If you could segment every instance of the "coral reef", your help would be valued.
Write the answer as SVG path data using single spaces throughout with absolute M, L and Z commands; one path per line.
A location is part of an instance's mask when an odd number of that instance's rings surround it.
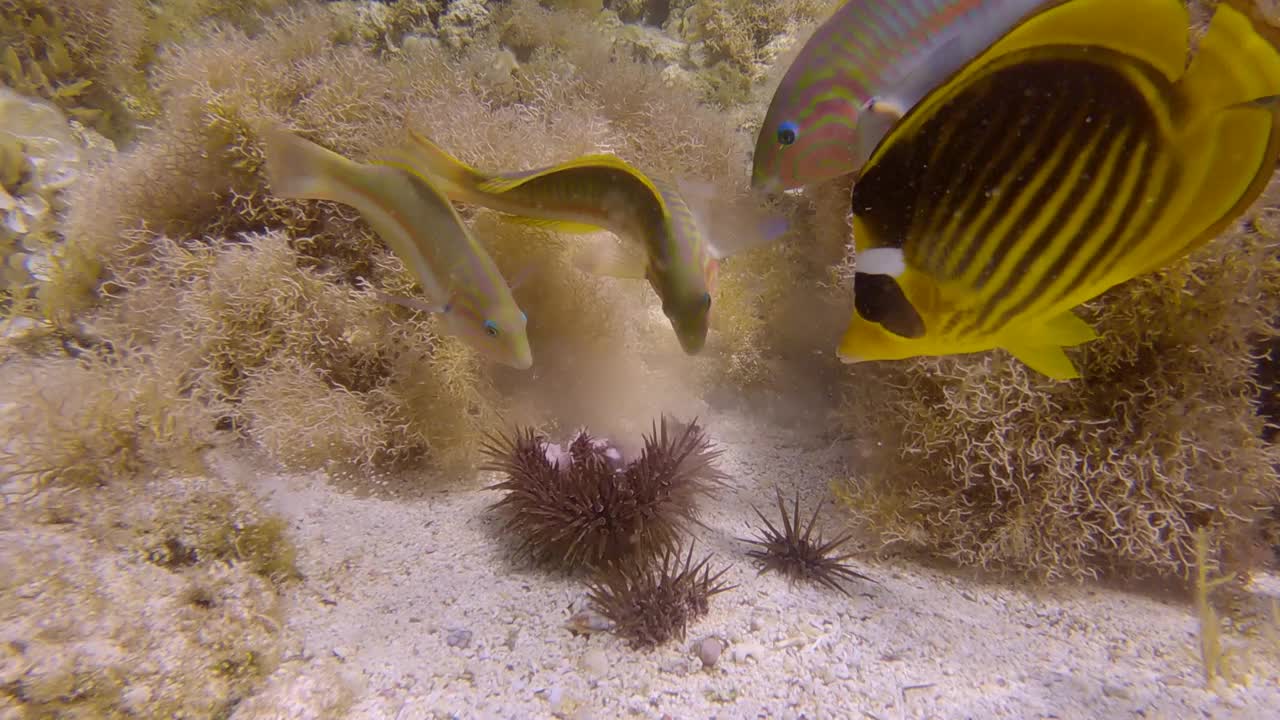
M 97 718 L 132 716 L 229 716 L 241 701 L 257 692 L 295 642 L 284 633 L 279 589 L 293 573 L 291 545 L 279 533 L 278 521 L 262 516 L 244 490 L 222 481 L 164 479 L 144 484 L 124 483 L 94 488 L 55 488 L 22 505 L 8 504 L 0 512 L 0 531 L 6 551 L 0 559 L 4 580 L 0 585 L 1 709 L 42 717 Z M 150 502 L 137 502 L 138 491 Z
M 132 715 L 270 717 L 283 705 L 341 717 L 352 698 L 326 665 L 289 652 L 278 596 L 296 574 L 285 526 L 258 511 L 242 490 L 202 482 L 211 449 L 243 441 L 286 468 L 438 471 L 469 470 L 497 418 L 527 429 L 488 448 L 525 464 L 508 466 L 506 510 L 551 508 L 540 526 L 517 512 L 507 518 L 534 555 L 608 567 L 595 577 L 593 599 L 620 634 L 645 647 L 677 637 L 728 585 L 681 546 L 696 494 L 720 481 L 700 429 L 654 429 L 639 463 L 618 474 L 585 434 L 561 471 L 551 471 L 541 436 L 582 424 L 609 437 L 631 436 L 660 409 L 694 412 L 703 398 L 845 378 L 841 429 L 861 441 L 865 456 L 836 488 L 865 528 L 941 558 L 1049 578 L 1119 573 L 1192 577 L 1197 529 L 1225 571 L 1244 579 L 1273 535 L 1280 491 L 1263 407 L 1274 411 L 1274 365 L 1255 362 L 1277 340 L 1280 234 L 1275 193 L 1238 229 L 1177 266 L 1119 287 L 1086 309 L 1104 338 L 1079 351 L 1084 381 L 1052 385 L 999 354 L 837 369 L 831 351 L 847 313 L 848 179 L 775 200 L 794 222 L 785 241 L 726 259 L 719 279 L 711 340 L 703 356 L 685 358 L 644 287 L 579 273 L 570 262 L 578 239 L 510 222 L 479 208 L 461 214 L 507 275 L 530 278 L 518 291 L 538 360 L 528 377 L 490 367 L 420 314 L 378 301 L 372 290 L 413 296 L 413 277 L 352 212 L 332 203 L 276 198 L 264 176 L 260 129 L 276 123 L 359 161 L 393 145 L 409 124 L 476 167 L 512 171 L 609 151 L 655 174 L 703 179 L 731 200 L 746 193 L 746 160 L 768 81 L 799 31 L 826 13 L 829 1 L 581 2 L 293 2 L 278 0 L 0 0 L 0 179 L 7 336 L 3 351 L 3 515 L 0 709 L 72 717 Z M 763 542 L 825 556 L 841 542 L 809 542 L 796 508 Z
M 781 243 L 727 259 L 722 274 L 707 357 L 679 359 L 653 301 L 627 282 L 586 276 L 571 265 L 576 239 L 509 222 L 490 212 L 464 208 L 467 219 L 505 273 L 531 278 L 518 292 L 538 361 L 535 384 L 490 368 L 433 330 L 433 319 L 375 303 L 370 285 L 392 294 L 413 295 L 412 277 L 353 213 L 332 203 L 283 200 L 272 195 L 263 175 L 259 129 L 278 122 L 357 160 L 399 141 L 405 125 L 415 126 L 472 165 L 507 169 L 548 163 L 592 151 L 612 151 L 657 173 L 703 178 L 730 198 L 746 191 L 740 162 L 750 141 L 700 102 L 697 89 L 667 86 L 661 64 L 624 54 L 604 15 L 584 22 L 581 13 L 519 0 L 486 8 L 486 21 L 467 32 L 471 41 L 458 49 L 437 40 L 455 7 L 354 12 L 350 4 L 303 4 L 239 27 L 232 17 L 186 30 L 153 64 L 149 89 L 158 106 L 151 130 L 65 193 L 69 208 L 58 230 L 66 241 L 38 282 L 27 314 L 49 331 L 124 346 L 199 343 L 207 353 L 190 353 L 189 382 L 232 406 L 223 419 L 285 464 L 306 468 L 333 462 L 370 467 L 432 457 L 442 466 L 472 460 L 480 428 L 501 407 L 517 420 L 548 424 L 568 417 L 613 434 L 637 431 L 633 421 L 711 384 L 728 388 L 774 383 L 770 326 L 790 327 L 778 298 L 817 262 L 810 252 Z M 631 388 L 646 373 L 671 389 L 661 398 Z M 267 412 L 264 397 L 280 397 L 297 412 Z M 608 411 L 591 399 L 610 396 Z
M 209 403 L 185 387 L 180 355 L 142 352 L 117 355 L 102 347 L 83 352 L 78 358 L 45 359 L 38 363 L 11 361 L 2 367 L 7 401 L 0 419 L 6 440 L 0 451 L 5 493 L 25 497 L 53 484 L 64 486 L 100 486 L 144 475 L 204 471 L 202 451 L 220 442 L 214 424 L 216 403 Z
M 115 141 L 131 137 L 136 116 L 152 115 L 146 92 L 145 66 L 151 46 L 148 42 L 146 4 L 135 0 L 5 0 L 0 3 L 0 43 L 5 49 L 0 62 L 0 79 L 18 92 L 43 97 L 56 103 L 73 118 L 93 127 Z
M 735 588 L 719 580 L 728 568 L 712 574 L 708 564 L 710 557 L 693 564 L 693 547 L 691 543 L 683 559 L 680 546 L 666 550 L 657 562 L 619 565 L 601 573 L 592 581 L 590 599 L 597 610 L 614 625 L 612 632 L 629 640 L 634 648 L 656 647 L 673 639 L 684 639 L 689 622 L 708 613 L 710 597 Z
M 493 436 L 483 449 L 491 460 L 481 468 L 504 473 L 506 479 L 490 487 L 505 494 L 493 507 L 504 517 L 503 533 L 517 541 L 517 551 L 543 563 L 554 562 L 567 569 L 594 568 L 630 563 L 644 565 L 661 554 L 678 546 L 690 523 L 696 523 L 698 497 L 710 495 L 722 487 L 726 476 L 714 467 L 718 453 L 696 421 L 678 429 L 669 427 L 666 416 L 645 439 L 642 452 L 625 466 L 619 450 L 581 430 L 565 451 L 541 438 L 530 428 L 517 429 L 512 436 Z
M 824 18 L 831 3 L 824 0 L 704 0 L 700 2 L 678 3 L 683 6 L 676 22 L 679 35 L 689 43 L 689 51 L 695 64 L 708 69 L 703 78 L 709 97 L 720 105 L 732 105 L 746 101 L 752 94 L 753 85 L 765 77 L 781 54 L 781 43 L 798 25 Z
M 802 580 L 820 584 L 848 595 L 848 590 L 836 580 L 871 579 L 847 566 L 843 562 L 854 555 L 834 555 L 835 550 L 854 538 L 848 532 L 824 543 L 820 534 L 811 540 L 823 502 L 819 502 L 807 524 L 801 524 L 799 495 L 798 490 L 791 514 L 787 512 L 780 489 L 776 490 L 781 530 L 756 508 L 752 508 L 766 527 L 758 530 L 757 539 L 744 540 L 760 548 L 748 551 L 748 556 L 756 560 L 760 566 L 759 572 L 775 571 L 783 574 L 793 581 Z
M 57 108 L 48 102 L 24 96 L 0 86 L 0 263 L 0 287 L 10 303 L 24 303 L 35 280 L 57 247 L 59 241 L 55 229 L 58 213 L 64 210 L 62 191 L 78 178 L 83 168 L 83 151 L 67 120 Z

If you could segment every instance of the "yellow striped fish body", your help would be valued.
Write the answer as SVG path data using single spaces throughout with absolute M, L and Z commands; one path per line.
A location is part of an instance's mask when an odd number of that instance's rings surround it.
M 397 155 L 381 161 L 418 173 L 432 180 L 451 199 L 481 205 L 512 216 L 520 222 L 571 232 L 607 230 L 629 242 L 632 247 L 619 249 L 615 243 L 583 256 L 579 264 L 585 269 L 607 275 L 647 279 L 659 298 L 686 354 L 701 352 L 707 335 L 712 292 L 720 255 L 709 243 L 694 210 L 675 184 L 648 176 L 614 155 L 588 155 L 558 165 L 519 172 L 484 174 L 460 162 L 420 134 L 411 132 L 409 142 Z
M 353 206 L 412 272 L 430 302 L 425 304 L 391 298 L 386 299 L 437 313 L 450 333 L 458 336 L 484 356 L 518 369 L 529 369 L 533 361 L 526 330 L 527 319 L 513 297 L 511 289 L 488 253 L 473 237 L 454 210 L 448 199 L 422 178 L 396 168 L 374 164 L 360 164 L 286 131 L 275 129 L 264 134 L 267 172 L 272 191 L 281 197 L 327 200 Z
M 1069 0 L 1031 16 L 923 100 L 877 145 L 852 193 L 852 208 L 857 270 L 854 281 L 856 311 L 837 352 L 846 362 L 955 354 L 1003 348 L 1047 376 L 1064 379 L 1079 375 L 1061 348 L 1092 340 L 1096 334 L 1070 310 L 1121 282 L 1163 266 L 1213 238 L 1247 209 L 1272 177 L 1280 147 L 1275 96 L 1280 95 L 1280 54 L 1235 9 L 1220 5 L 1189 66 L 1189 17 L 1181 0 Z

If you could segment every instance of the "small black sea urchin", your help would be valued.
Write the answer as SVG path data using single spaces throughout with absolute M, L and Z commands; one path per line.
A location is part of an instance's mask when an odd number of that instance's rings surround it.
M 507 479 L 489 487 L 506 493 L 493 507 L 505 516 L 504 530 L 518 542 L 517 552 L 531 556 L 537 561 L 558 563 L 569 569 L 606 566 L 626 561 L 648 561 L 676 546 L 688 523 L 697 523 L 696 504 L 699 495 L 708 495 L 724 486 L 725 477 L 713 464 L 719 455 L 695 420 L 678 432 L 670 432 L 665 416 L 650 436 L 646 436 L 642 454 L 624 468 L 606 452 L 605 445 L 583 430 L 570 445 L 567 456 L 549 457 L 547 440 L 528 428 L 517 429 L 513 436 L 489 436 L 482 449 L 490 460 L 481 469 L 503 472 Z
M 852 539 L 852 534 L 846 534 L 824 543 L 820 536 L 814 540 L 809 539 L 824 501 L 820 501 L 807 525 L 800 524 L 798 491 L 793 510 L 789 518 L 780 490 L 775 489 L 782 525 L 781 533 L 757 508 L 752 508 L 767 527 L 760 531 L 760 539 L 742 539 L 762 549 L 748 551 L 748 555 L 762 564 L 759 573 L 779 571 L 793 581 L 802 580 L 820 583 L 848 595 L 848 590 L 838 583 L 838 579 L 862 579 L 875 582 L 842 563 L 854 554 L 831 556 L 834 550 Z
M 693 548 L 691 543 L 687 555 L 682 559 L 679 546 L 664 551 L 659 561 L 648 563 L 624 563 L 600 572 L 590 584 L 590 599 L 598 612 L 613 623 L 613 632 L 629 640 L 634 648 L 654 647 L 675 638 L 684 639 L 688 622 L 708 613 L 710 597 L 737 587 L 720 581 L 727 567 L 713 574 L 707 566 L 711 556 L 706 557 L 696 564 L 692 564 Z

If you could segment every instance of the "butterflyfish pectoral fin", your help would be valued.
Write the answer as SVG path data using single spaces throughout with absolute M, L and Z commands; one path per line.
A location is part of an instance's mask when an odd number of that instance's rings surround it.
M 647 277 L 648 260 L 642 249 L 632 243 L 623 244 L 611 239 L 606 239 L 596 242 L 588 243 L 574 255 L 573 264 L 579 269 L 589 274 L 626 279 L 643 279 Z
M 1067 311 L 1048 320 L 1044 325 L 1043 336 L 1048 343 L 1064 347 L 1070 347 L 1093 341 L 1098 338 L 1097 332 L 1086 322 L 1071 312 Z
M 1065 353 L 1062 347 L 1049 345 L 1024 345 L 1016 343 L 1001 344 L 1001 347 L 1033 370 L 1055 380 L 1072 380 L 1080 377 L 1079 371 Z
M 1008 338 L 999 345 L 1034 370 L 1054 379 L 1068 380 L 1080 377 L 1079 371 L 1063 349 L 1096 340 L 1098 335 L 1090 325 L 1068 310 L 1034 327 L 1022 327 L 1017 330 L 1007 330 Z

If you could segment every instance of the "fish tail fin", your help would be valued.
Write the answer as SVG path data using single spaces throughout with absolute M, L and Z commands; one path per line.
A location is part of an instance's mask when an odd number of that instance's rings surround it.
M 1249 17 L 1229 4 L 1220 3 L 1215 10 L 1206 33 L 1199 43 L 1199 48 L 1178 84 L 1182 94 L 1209 114 L 1242 106 L 1272 108 L 1276 106 L 1273 98 L 1280 94 L 1280 50 L 1262 34 Z
M 420 133 L 409 129 L 407 139 L 397 151 L 382 158 L 381 162 L 400 167 L 428 180 L 451 198 L 457 198 L 470 192 L 487 178 L 480 172 L 453 156 Z
M 985 65 L 1005 55 L 1051 45 L 1077 45 L 1101 47 L 1140 59 L 1158 70 L 1173 82 L 1185 70 L 1190 21 L 1188 10 L 1181 0 L 1046 0 L 1024 10 L 1022 18 L 1007 32 L 971 62 L 965 64 L 948 83 L 981 72 Z M 1017 9 L 1013 3 L 1004 3 L 1011 6 L 1004 10 L 987 11 L 1002 13 Z M 1142 27 L 1143 33 L 1135 35 L 1133 28 Z
M 1162 266 L 1172 254 L 1188 254 L 1215 238 L 1251 206 L 1267 186 L 1280 158 L 1280 50 L 1259 32 L 1252 19 L 1229 4 L 1219 4 L 1195 56 L 1177 85 L 1187 112 L 1183 120 L 1183 135 L 1178 142 L 1185 147 L 1199 148 L 1204 178 L 1186 215 L 1178 221 L 1180 226 L 1201 228 L 1184 248 L 1174 248 L 1152 255 L 1143 271 Z
M 309 199 L 348 202 L 347 194 L 335 178 L 353 170 L 358 164 L 332 151 L 281 128 L 273 128 L 263 133 L 265 149 L 265 169 L 272 192 L 278 196 L 296 199 Z

